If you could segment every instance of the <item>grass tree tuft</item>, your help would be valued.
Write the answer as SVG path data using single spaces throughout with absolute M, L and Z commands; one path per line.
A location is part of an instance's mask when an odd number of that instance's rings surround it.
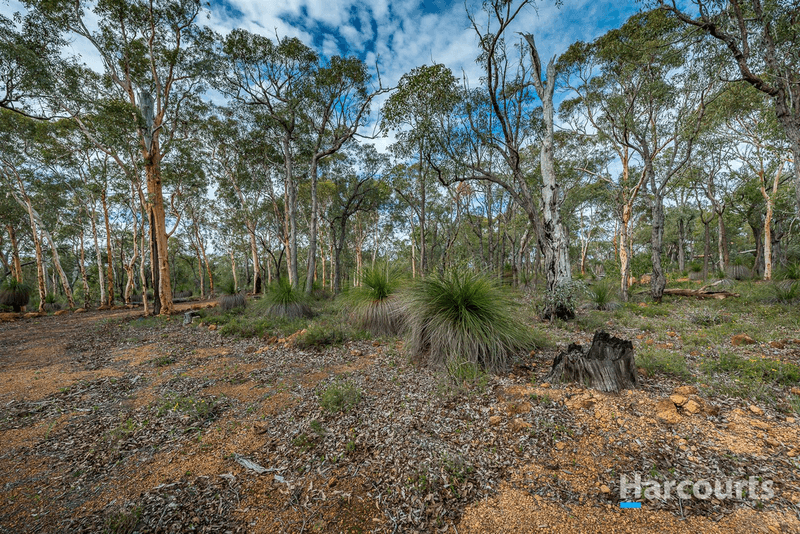
M 362 280 L 362 286 L 351 289 L 348 295 L 353 307 L 353 316 L 359 327 L 377 336 L 388 335 L 397 335 L 402 330 L 403 322 L 401 309 L 396 292 L 400 283 L 400 276 L 399 271 L 379 268 L 367 269 Z
M 28 304 L 30 299 L 31 290 L 29 286 L 12 278 L 10 278 L 0 285 L 0 304 L 11 307 L 16 312 L 20 312 L 22 308 Z
M 431 276 L 421 280 L 409 288 L 403 300 L 403 308 L 409 332 L 407 348 L 412 356 L 424 358 L 431 364 L 447 369 L 458 363 L 469 362 L 490 371 L 496 372 L 506 369 L 512 358 L 518 352 L 529 349 L 534 345 L 527 329 L 514 315 L 515 304 L 506 291 L 495 282 L 487 277 L 469 272 L 454 270 L 442 276 Z
M 242 308 L 246 307 L 246 300 L 245 295 L 236 291 L 236 288 L 232 280 L 221 283 L 220 288 L 223 294 L 220 298 L 219 303 L 220 308 L 225 311 L 231 310 L 237 308 Z
M 264 297 L 267 307 L 267 313 L 272 316 L 277 317 L 291 318 L 308 317 L 312 316 L 312 311 L 306 301 L 306 298 L 302 291 L 292 286 L 288 280 L 284 278 L 279 278 L 270 288 Z

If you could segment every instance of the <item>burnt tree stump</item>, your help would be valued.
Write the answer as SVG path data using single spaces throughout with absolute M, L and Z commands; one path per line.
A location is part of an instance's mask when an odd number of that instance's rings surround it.
M 553 385 L 564 382 L 573 382 L 605 392 L 618 392 L 622 390 L 638 387 L 638 374 L 635 362 L 632 342 L 617 338 L 603 331 L 596 331 L 591 346 L 586 353 L 580 344 L 570 344 L 566 352 L 560 353 L 554 360 L 552 369 L 544 379 Z

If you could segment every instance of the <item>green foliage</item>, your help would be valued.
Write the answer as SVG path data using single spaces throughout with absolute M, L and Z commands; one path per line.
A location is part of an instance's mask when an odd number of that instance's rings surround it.
M 452 359 L 446 363 L 446 370 L 448 375 L 456 384 L 463 385 L 476 385 L 482 389 L 488 382 L 488 378 L 484 370 L 480 366 L 473 362 L 469 361 Z
M 354 288 L 348 292 L 348 297 L 354 308 L 353 314 L 357 324 L 374 335 L 380 336 L 387 335 L 396 335 L 401 331 L 403 324 L 401 309 L 396 294 L 400 281 L 399 271 L 377 268 L 365 270 L 361 286 Z
M 232 278 L 231 279 L 227 279 L 217 284 L 217 288 L 224 294 L 229 295 L 233 295 L 237 294 L 237 289 Z
M 800 262 L 796 262 L 794 263 L 789 263 L 785 266 L 779 269 L 776 274 L 775 278 L 779 280 L 800 280 Z
M 787 279 L 787 280 L 772 282 L 770 286 L 773 296 L 773 301 L 783 304 L 792 304 L 800 299 L 800 281 Z
M 671 375 L 686 381 L 693 381 L 693 376 L 684 357 L 677 353 L 667 350 L 647 347 L 641 349 L 635 359 L 637 366 L 643 368 L 651 374 L 660 373 Z
M 286 278 L 279 278 L 269 289 L 264 297 L 264 301 L 268 303 L 267 313 L 272 316 L 291 318 L 310 317 L 312 313 L 311 309 L 306 302 L 306 298 L 303 292 L 293 287 Z
M 349 381 L 343 381 L 338 378 L 318 393 L 320 406 L 330 413 L 347 412 L 354 408 L 361 399 L 362 393 L 356 385 Z
M 548 319 L 556 318 L 564 320 L 568 320 L 574 318 L 579 296 L 585 291 L 585 285 L 579 281 L 566 282 L 556 286 L 553 291 L 547 292 L 543 301 L 542 316 Z
M 765 358 L 745 358 L 732 353 L 721 352 L 718 359 L 707 358 L 702 364 L 703 371 L 710 374 L 726 373 L 742 381 L 760 381 L 764 380 L 787 386 L 797 384 L 800 379 L 800 366 L 792 363 L 785 363 Z
M 532 348 L 531 337 L 525 326 L 516 319 L 513 312 L 516 306 L 504 289 L 487 277 L 464 271 L 453 270 L 442 276 L 433 275 L 420 280 L 411 287 L 404 298 L 403 307 L 409 330 L 407 349 L 412 356 L 425 358 L 434 365 L 445 367 L 451 362 L 469 361 L 491 371 L 505 370 L 513 354 Z
M 606 278 L 591 285 L 587 290 L 587 294 L 593 307 L 599 310 L 607 311 L 615 309 L 619 306 L 616 300 L 617 294 L 616 285 Z
M 705 307 L 695 312 L 690 316 L 692 323 L 701 326 L 715 326 L 732 322 L 732 315 L 724 313 L 719 310 Z
M 171 412 L 180 412 L 187 415 L 192 419 L 198 422 L 205 422 L 215 419 L 219 408 L 219 403 L 214 399 L 197 399 L 191 396 L 186 396 L 175 394 L 168 394 L 162 400 L 157 409 L 157 416 L 161 417 Z
M 0 304 L 11 307 L 16 312 L 20 312 L 22 307 L 27 305 L 30 300 L 31 288 L 27 285 L 20 282 L 13 278 L 8 278 L 0 287 Z
M 121 511 L 112 513 L 106 517 L 104 525 L 104 534 L 132 534 L 136 531 L 142 517 L 142 511 L 141 507 L 136 507 L 129 511 Z

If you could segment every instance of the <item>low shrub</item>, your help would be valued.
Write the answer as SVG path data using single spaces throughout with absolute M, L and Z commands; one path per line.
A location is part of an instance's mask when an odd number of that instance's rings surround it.
M 617 290 L 615 285 L 607 279 L 604 279 L 595 283 L 587 289 L 587 294 L 591 305 L 594 309 L 608 311 L 617 309 L 620 306 L 616 300 L 617 296 Z
M 279 278 L 270 288 L 264 297 L 264 300 L 267 304 L 267 313 L 272 316 L 289 318 L 312 317 L 312 311 L 306 301 L 305 295 L 299 290 L 291 285 L 287 279 L 283 278 Z
M 362 285 L 349 291 L 348 297 L 354 309 L 353 314 L 358 326 L 378 336 L 389 335 L 397 335 L 403 327 L 402 311 L 396 293 L 400 279 L 399 271 L 377 268 L 375 269 L 367 269 L 362 280 Z
M 230 294 L 221 296 L 219 300 L 219 306 L 222 310 L 227 311 L 232 310 L 236 308 L 242 308 L 246 307 L 246 300 L 244 295 L 240 293 L 236 294 Z
M 27 306 L 30 300 L 31 289 L 28 285 L 9 277 L 0 287 L 0 304 L 11 307 L 14 312 L 20 312 L 22 307 Z
M 514 317 L 515 304 L 504 289 L 487 277 L 463 271 L 453 270 L 441 276 L 433 275 L 420 280 L 410 288 L 404 297 L 402 305 L 409 331 L 406 347 L 412 357 L 424 358 L 434 365 L 445 368 L 451 362 L 469 361 L 491 371 L 506 369 L 513 355 L 531 349 L 532 343 L 526 327 Z
M 325 388 L 319 392 L 319 403 L 322 408 L 330 413 L 347 412 L 354 408 L 361 399 L 362 394 L 358 387 L 350 381 L 344 381 L 337 378 Z
M 690 381 L 694 378 L 683 356 L 668 350 L 662 349 L 654 349 L 646 348 L 640 350 L 635 359 L 637 366 L 643 368 L 650 374 L 661 373 L 671 375 L 686 381 Z

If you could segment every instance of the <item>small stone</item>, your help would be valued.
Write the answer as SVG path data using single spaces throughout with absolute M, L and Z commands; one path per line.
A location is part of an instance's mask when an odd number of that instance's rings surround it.
M 516 432 L 527 429 L 532 427 L 532 424 L 528 422 L 521 419 L 514 419 L 511 424 L 511 429 Z
M 764 411 L 759 407 L 754 405 L 750 405 L 748 409 L 752 413 L 756 415 L 763 415 Z
M 605 494 L 609 494 L 611 491 L 611 489 L 606 485 L 601 485 L 600 488 L 601 493 Z
M 210 324 L 208 328 L 209 331 L 213 331 L 217 330 L 217 325 L 215 324 Z
M 667 424 L 675 424 L 680 421 L 680 416 L 673 402 L 669 399 L 664 399 L 656 405 L 656 419 Z
M 640 340 L 644 338 L 644 335 L 643 334 L 639 334 L 635 337 Z
M 544 388 L 546 388 L 545 389 L 550 387 L 550 384 L 545 382 L 546 383 L 542 383 L 539 387 Z
M 702 412 L 702 407 L 695 400 L 689 400 L 683 405 L 683 409 L 687 412 L 691 414 L 696 414 Z
M 491 426 L 495 426 L 499 425 L 502 420 L 501 416 L 494 415 L 496 416 L 491 416 L 489 419 L 489 425 Z
M 780 341 L 773 341 L 769 343 L 770 347 L 777 349 L 784 349 L 785 347 L 785 345 Z
M 27 319 L 30 318 L 35 318 L 44 315 L 38 312 L 28 312 L 23 315 L 23 317 Z
M 677 336 L 676 332 L 672 331 L 668 331 L 667 334 L 667 335 L 671 337 L 675 337 Z
M 800 450 L 796 449 L 793 449 L 787 453 L 787 456 L 791 458 L 798 456 L 800 454 Z
M 796 395 L 800 395 L 800 387 L 792 387 L 790 391 L 791 391 L 792 394 Z
M 536 353 L 536 351 L 535 350 L 531 350 L 529 354 L 529 357 L 534 357 Z
M 562 442 L 557 442 L 556 445 L 555 444 L 557 450 L 563 450 L 567 445 L 565 442 L 561 441 Z
M 787 417 L 786 420 L 787 423 L 791 424 L 795 423 L 795 418 L 791 417 Z
M 699 392 L 695 386 L 685 385 L 687 386 L 682 386 L 675 388 L 674 393 L 680 395 L 687 396 L 691 395 L 695 395 Z
M 771 438 L 765 438 L 764 441 L 768 446 L 776 448 L 780 446 L 779 442 Z
M 739 334 L 735 335 L 731 338 L 731 343 L 735 346 L 756 344 L 756 340 L 745 334 Z
M 69 313 L 69 310 L 59 310 L 54 312 L 54 316 L 59 316 L 64 315 Z
M 507 410 L 510 415 L 522 414 L 530 411 L 532 407 L 530 403 L 524 402 L 519 403 L 508 403 L 506 407 Z
M 647 339 L 645 342 L 645 344 L 649 346 L 654 344 L 654 340 L 652 339 Z
M 674 394 L 670 396 L 670 400 L 677 406 L 682 406 L 687 403 L 688 399 L 684 396 L 678 394 Z
M 87 310 L 84 308 L 77 308 L 79 309 L 75 309 L 73 313 L 85 313 Z

